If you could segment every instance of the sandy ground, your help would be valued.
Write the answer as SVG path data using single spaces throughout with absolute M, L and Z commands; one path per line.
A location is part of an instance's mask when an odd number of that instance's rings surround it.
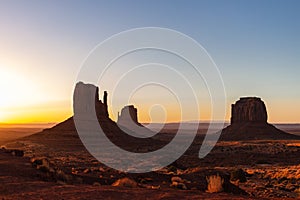
M 1 151 L 0 154 L 0 198 L 3 199 L 50 199 L 54 200 L 57 199 L 143 199 L 141 200 L 150 199 L 218 199 L 255 199 L 253 198 L 233 195 L 224 193 L 212 194 L 195 190 L 193 191 L 186 191 L 174 189 L 158 189 L 136 188 L 132 188 L 108 186 L 102 186 L 100 185 L 96 186 L 84 184 L 74 184 L 70 185 L 62 182 L 41 181 L 42 172 L 39 171 L 33 168 L 28 158 L 22 158 L 13 156 L 9 153 L 5 153 Z
M 31 135 L 38 132 L 42 130 L 41 128 L 18 128 L 14 127 L 6 128 L 1 128 L 0 126 L 0 145 L 2 145 L 8 142 L 16 139 L 19 138 Z
M 20 139 L 11 146 L 5 145 L 9 148 L 23 149 L 26 157 L 18 157 L 1 150 L 0 155 L 0 198 L 5 199 L 277 199 L 293 199 L 299 196 L 300 188 L 300 141 L 255 141 L 233 142 L 220 142 L 207 157 L 198 160 L 196 154 L 201 143 L 201 135 L 199 141 L 195 141 L 193 146 L 172 166 L 153 173 L 133 175 L 121 173 L 110 169 L 100 163 L 87 153 L 80 141 L 69 136 L 64 135 L 60 137 L 60 132 L 54 133 L 57 137 L 33 137 L 26 140 Z M 204 192 L 207 187 L 205 179 L 211 172 L 215 174 L 223 174 L 229 177 L 231 173 L 239 168 L 247 173 L 246 182 L 229 182 L 233 185 L 245 191 L 249 195 L 233 194 L 229 192 L 211 193 Z M 35 128 L 26 129 L 0 129 L 0 134 L 6 135 L 4 143 L 13 139 L 25 136 L 36 130 Z M 41 170 L 32 165 L 29 158 L 40 158 L 45 157 L 50 163 L 50 172 Z M 111 186 L 112 183 L 123 177 L 128 177 L 137 182 L 139 186 L 132 188 Z M 186 181 L 187 190 L 169 186 L 173 176 L 179 176 Z M 71 177 L 62 180 L 52 176 L 52 167 L 56 172 L 61 169 L 66 177 Z M 169 135 L 163 135 L 161 140 L 168 140 Z M 141 184 L 143 179 L 152 181 Z M 290 128 L 294 132 L 299 132 L 294 128 Z M 7 138 L 8 133 L 12 134 Z

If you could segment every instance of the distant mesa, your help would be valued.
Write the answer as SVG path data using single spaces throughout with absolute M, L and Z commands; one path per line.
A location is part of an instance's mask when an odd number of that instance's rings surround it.
M 236 124 L 250 122 L 256 122 L 267 123 L 267 114 L 266 107 L 264 103 L 260 98 L 254 97 L 243 97 L 234 104 L 232 104 L 232 109 L 231 124 Z
M 118 116 L 117 123 L 110 119 L 108 111 L 108 93 L 104 91 L 102 100 L 99 100 L 99 88 L 91 84 L 86 84 L 82 82 L 78 82 L 75 87 L 73 99 L 74 115 L 66 120 L 49 129 L 45 129 L 41 132 L 27 137 L 25 139 L 41 141 L 43 140 L 48 143 L 53 142 L 54 146 L 55 141 L 69 138 L 68 143 L 81 144 L 81 142 L 74 123 L 74 119 L 78 117 L 87 121 L 92 120 L 97 122 L 97 126 L 100 126 L 104 133 L 114 144 L 126 150 L 137 152 L 147 152 L 156 150 L 166 145 L 169 141 L 159 139 L 161 133 L 156 134 L 139 123 L 138 118 L 138 110 L 132 105 L 128 105 L 123 108 Z M 254 97 L 243 97 L 234 104 L 232 106 L 231 124 L 222 130 L 220 140 L 227 141 L 263 140 L 285 140 L 292 139 L 299 140 L 300 136 L 292 135 L 280 130 L 267 122 L 268 117 L 266 107 L 264 103 L 260 98 Z M 150 147 L 149 144 L 155 144 Z
M 300 137 L 295 135 L 289 134 L 285 132 L 278 129 L 272 125 L 267 122 L 268 116 L 266 107 L 264 103 L 260 98 L 256 97 L 242 97 L 234 104 L 232 104 L 231 115 L 231 124 L 223 130 L 221 135 L 220 140 L 234 141 L 239 140 L 272 140 L 299 139 Z

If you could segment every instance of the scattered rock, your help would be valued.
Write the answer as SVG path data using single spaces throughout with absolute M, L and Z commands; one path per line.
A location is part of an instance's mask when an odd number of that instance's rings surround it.
M 106 171 L 103 167 L 99 167 L 99 169 L 97 169 L 101 172 L 105 172 Z
M 173 187 L 184 190 L 187 190 L 187 188 L 185 184 L 181 182 L 174 182 L 176 181 L 172 182 L 173 183 L 169 186 L 172 187 Z
M 186 190 L 187 188 L 188 187 L 184 184 L 190 182 L 188 181 L 187 181 L 178 176 L 175 176 L 171 178 L 171 183 L 170 187 L 174 187 L 180 189 Z
M 112 186 L 127 187 L 132 188 L 136 188 L 138 184 L 137 183 L 137 182 L 133 180 L 126 177 L 125 178 L 119 179 L 112 184 Z
M 174 182 L 183 183 L 184 181 L 181 177 L 175 176 L 171 178 L 171 182 Z
M 40 158 L 31 158 L 30 161 L 32 163 L 33 167 L 36 167 L 38 165 L 42 165 L 42 159 Z
M 41 171 L 45 173 L 48 172 L 54 173 L 52 172 L 56 171 L 50 166 L 50 161 L 46 158 L 31 158 L 31 160 L 32 166 Z
M 77 175 L 78 174 L 78 170 L 77 170 L 74 168 L 72 168 L 71 171 L 72 174 Z
M 94 181 L 93 186 L 100 186 L 102 185 L 98 182 L 95 182 Z
M 100 169 L 97 167 L 91 167 L 90 170 L 92 172 L 98 171 Z
M 139 181 L 139 183 L 143 184 L 147 184 L 148 183 L 153 182 L 153 179 L 151 178 L 141 178 Z

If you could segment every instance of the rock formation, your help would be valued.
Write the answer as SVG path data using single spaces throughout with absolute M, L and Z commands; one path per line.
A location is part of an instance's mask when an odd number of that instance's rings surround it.
M 73 99 L 74 105 L 73 103 L 74 113 L 76 115 L 89 115 L 95 110 L 98 117 L 103 118 L 109 118 L 107 103 L 107 93 L 108 92 L 104 91 L 103 100 L 104 104 L 100 99 L 99 101 L 99 88 L 91 84 L 85 84 L 79 81 L 76 85 L 74 92 Z
M 232 104 L 232 111 L 231 124 L 249 122 L 258 122 L 267 123 L 267 114 L 266 107 L 264 103 L 260 98 L 254 97 L 243 97 L 245 98 L 241 98 L 234 104 Z
M 79 117 L 79 119 L 88 120 L 97 120 L 102 130 L 112 143 L 126 150 L 136 152 L 145 152 L 157 150 L 164 146 L 166 142 L 162 142 L 153 137 L 143 138 L 138 138 L 126 132 L 127 130 L 139 132 L 135 135 L 154 135 L 151 131 L 138 123 L 137 116 L 137 112 L 136 108 L 130 106 L 127 108 L 133 117 L 135 126 L 131 130 L 131 125 L 127 125 L 126 129 L 120 129 L 116 122 L 115 122 L 109 118 L 107 101 L 108 94 L 105 90 L 103 97 L 103 101 L 99 100 L 99 88 L 91 84 L 87 84 L 80 82 L 75 85 L 73 100 L 74 114 L 75 115 L 51 128 L 42 130 L 43 131 L 28 137 L 25 139 L 43 141 L 54 146 L 60 142 L 58 141 L 68 139 L 68 145 L 77 146 L 77 145 L 83 147 L 76 129 L 74 122 L 74 118 Z M 67 145 L 60 146 L 60 148 L 67 147 Z M 91 116 L 94 112 L 96 116 Z
M 119 112 L 118 114 L 118 118 L 117 123 L 120 128 L 126 133 L 135 137 L 142 138 L 147 138 L 156 134 L 138 122 L 137 108 L 136 108 L 132 105 L 128 105 L 124 107 L 123 107 L 119 116 Z
M 235 141 L 240 140 L 272 140 L 276 139 L 280 140 L 291 139 L 299 139 L 300 137 L 295 135 L 289 134 L 276 128 L 276 127 L 268 123 L 267 120 L 268 117 L 266 107 L 264 103 L 260 98 L 256 97 L 243 97 L 234 104 L 232 106 L 231 115 L 232 113 L 231 120 L 231 124 L 223 130 L 220 139 L 221 140 Z
M 128 105 L 128 106 L 123 107 L 119 116 L 119 112 L 118 114 L 118 118 L 117 123 L 121 125 L 125 125 L 133 123 L 137 125 L 141 125 L 140 124 L 138 121 L 137 113 L 137 109 L 132 105 Z

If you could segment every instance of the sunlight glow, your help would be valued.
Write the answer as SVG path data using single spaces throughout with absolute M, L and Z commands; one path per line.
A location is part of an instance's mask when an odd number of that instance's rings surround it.
M 45 95 L 46 91 L 43 91 L 26 76 L 15 71 L 10 68 L 6 67 L 0 65 L 0 89 L 1 93 L 0 102 L 0 122 L 10 123 L 29 122 L 39 122 L 61 120 L 65 118 L 66 116 L 71 114 L 69 107 L 67 105 L 68 102 L 64 103 L 63 108 L 62 107 L 61 102 L 49 102 Z M 50 105 L 54 107 L 49 110 Z
M 16 106 L 17 105 L 21 105 L 30 102 L 34 97 L 35 87 L 33 83 L 32 83 L 24 77 L 17 73 L 13 71 L 6 68 L 6 69 L 2 67 L 0 69 L 0 89 L 1 93 L 0 104 L 0 108 L 2 109 L 6 107 Z

